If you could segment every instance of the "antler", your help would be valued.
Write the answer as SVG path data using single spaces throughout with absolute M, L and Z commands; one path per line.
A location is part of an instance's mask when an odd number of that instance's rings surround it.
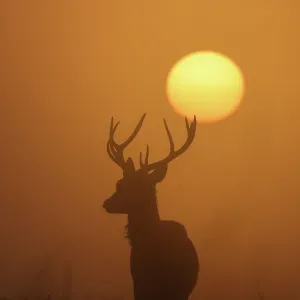
M 176 150 L 175 149 L 174 143 L 169 129 L 167 123 L 165 119 L 163 119 L 165 128 L 167 133 L 170 145 L 170 150 L 169 155 L 165 158 L 159 161 L 155 162 L 151 164 L 148 164 L 149 151 L 149 147 L 147 144 L 146 156 L 144 164 L 142 161 L 142 155 L 140 152 L 140 164 L 141 168 L 145 168 L 149 171 L 153 170 L 159 165 L 163 163 L 167 164 L 168 163 L 176 158 L 187 150 L 193 141 L 195 136 L 196 130 L 196 117 L 195 115 L 193 120 L 190 125 L 186 117 L 185 118 L 186 127 L 187 131 L 187 139 L 183 146 Z
M 117 144 L 114 139 L 114 135 L 118 126 L 121 122 L 117 122 L 114 126 L 114 120 L 112 116 L 111 120 L 110 129 L 108 142 L 107 143 L 107 151 L 110 158 L 119 166 L 123 169 L 124 165 L 125 165 L 124 150 L 134 139 L 137 135 L 141 128 L 145 117 L 146 117 L 146 113 L 144 113 L 136 127 L 131 135 L 130 135 L 128 139 L 121 144 Z

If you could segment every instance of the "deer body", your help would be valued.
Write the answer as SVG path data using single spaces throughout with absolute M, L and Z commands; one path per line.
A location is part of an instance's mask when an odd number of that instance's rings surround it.
M 131 273 L 134 285 L 134 294 L 136 300 L 157 299 L 173 299 L 187 300 L 193 289 L 196 284 L 198 273 L 198 258 L 194 247 L 187 235 L 184 226 L 173 221 L 160 221 L 157 225 L 152 228 L 152 232 L 147 234 L 148 239 L 142 242 L 133 243 L 131 251 Z
M 141 169 L 136 171 L 131 157 L 125 162 L 123 155 L 123 149 L 135 136 L 141 127 L 144 115 L 132 136 L 124 143 L 120 145 L 113 142 L 113 135 L 117 126 L 111 125 L 110 137 L 107 147 L 109 156 L 123 169 L 123 178 L 118 181 L 115 192 L 103 205 L 108 213 L 128 214 L 128 224 L 126 225 L 127 235 L 131 248 L 130 266 L 133 283 L 135 300 L 158 300 L 162 299 L 183 300 L 188 299 L 196 284 L 199 268 L 198 257 L 195 248 L 188 235 L 184 226 L 178 222 L 166 220 L 161 220 L 159 215 L 156 196 L 156 184 L 162 181 L 167 172 L 167 163 L 186 149 L 194 138 L 196 124 L 195 119 L 190 128 L 187 122 L 187 127 L 189 135 L 186 144 L 176 152 L 173 147 L 170 133 L 165 123 L 171 146 L 170 154 L 165 160 L 149 165 L 148 160 L 149 151 L 147 146 L 146 163 L 141 162 Z

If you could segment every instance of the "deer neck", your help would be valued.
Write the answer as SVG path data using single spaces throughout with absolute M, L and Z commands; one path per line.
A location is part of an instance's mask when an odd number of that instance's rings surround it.
M 142 243 L 150 238 L 152 234 L 154 234 L 156 228 L 160 221 L 159 211 L 157 205 L 156 196 L 154 199 L 150 199 L 152 201 L 147 201 L 148 199 L 140 199 L 146 203 L 151 203 L 144 207 L 142 211 L 133 212 L 128 214 L 128 222 L 126 226 L 127 233 L 127 237 L 129 242 L 132 246 L 137 244 Z

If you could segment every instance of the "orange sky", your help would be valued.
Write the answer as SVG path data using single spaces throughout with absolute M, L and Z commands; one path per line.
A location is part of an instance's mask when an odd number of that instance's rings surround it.
M 297 1 L 192 1 L 71 1 L 4 1 L 0 3 L 1 69 L 1 138 L 0 267 L 0 295 L 21 294 L 30 290 L 40 267 L 46 265 L 49 273 L 58 274 L 62 260 L 72 259 L 74 272 L 74 299 L 82 299 L 89 293 L 90 297 L 123 297 L 132 300 L 132 289 L 129 271 L 129 247 L 123 236 L 124 217 L 109 216 L 102 208 L 102 201 L 112 193 L 121 172 L 108 158 L 105 147 L 111 115 L 121 120 L 119 139 L 126 138 L 144 111 L 148 113 L 139 137 L 127 151 L 136 159 L 146 143 L 150 144 L 150 159 L 159 159 L 168 152 L 168 143 L 161 118 L 166 117 L 176 142 L 180 144 L 185 138 L 184 120 L 173 112 L 164 93 L 166 75 L 174 62 L 187 53 L 199 50 L 213 50 L 231 57 L 243 70 L 246 80 L 246 96 L 240 110 L 227 120 L 213 125 L 199 125 L 195 142 L 188 151 L 171 165 L 166 179 L 158 187 L 159 206 L 162 218 L 178 220 L 185 225 L 199 252 L 201 267 L 200 278 L 192 299 L 256 299 L 255 282 L 259 279 L 267 299 L 300 299 L 299 276 L 300 261 L 299 226 L 300 191 L 298 181 L 299 171 L 300 91 L 298 86 L 300 45 L 298 39 L 300 6 Z

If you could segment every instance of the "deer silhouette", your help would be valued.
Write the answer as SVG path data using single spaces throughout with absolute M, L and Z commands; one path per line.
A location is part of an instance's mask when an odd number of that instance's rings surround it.
M 175 151 L 172 137 L 165 119 L 164 123 L 170 145 L 170 152 L 167 157 L 159 161 L 149 164 L 149 148 L 148 144 L 144 162 L 140 152 L 140 169 L 136 170 L 133 161 L 130 157 L 125 161 L 123 151 L 131 143 L 141 129 L 146 114 L 144 114 L 133 132 L 125 142 L 121 144 L 115 143 L 114 136 L 119 123 L 114 124 L 113 117 L 111 121 L 109 137 L 107 144 L 107 150 L 109 157 L 123 170 L 123 178 L 116 183 L 116 190 L 111 197 L 104 201 L 103 207 L 110 214 L 128 214 L 128 222 L 126 226 L 126 236 L 131 246 L 130 267 L 133 281 L 134 295 L 134 300 L 158 300 L 162 299 L 187 300 L 195 287 L 198 278 L 199 266 L 197 253 L 193 244 L 189 238 L 185 227 L 176 221 L 168 220 L 161 220 L 159 215 L 156 194 L 156 184 L 162 181 L 166 175 L 169 163 L 188 149 L 194 139 L 196 130 L 196 116 L 190 125 L 185 117 L 188 138 L 181 148 Z

